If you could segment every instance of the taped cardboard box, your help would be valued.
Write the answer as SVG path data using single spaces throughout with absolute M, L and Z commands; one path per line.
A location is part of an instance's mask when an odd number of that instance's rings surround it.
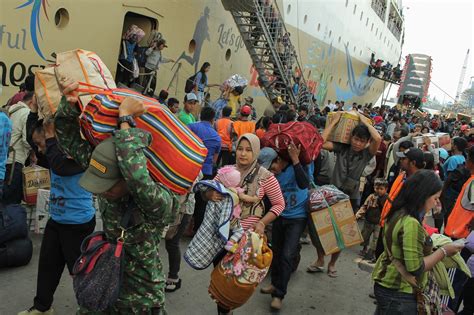
M 336 142 L 341 143 L 350 144 L 350 141 L 353 129 L 359 124 L 359 116 L 354 112 L 343 112 L 339 121 L 331 133 L 328 137 L 328 141 Z M 333 121 L 336 114 L 336 112 L 332 112 L 328 114 L 328 119 L 327 119 L 325 128 L 328 128 L 330 123 Z
M 23 185 L 24 201 L 28 204 L 35 204 L 37 200 L 38 189 L 50 189 L 50 175 L 49 170 L 38 166 L 33 167 L 27 167 L 23 168 Z
M 341 239 L 344 248 L 346 248 L 363 243 L 363 239 L 356 220 L 349 200 L 343 200 L 327 208 L 310 213 L 311 220 L 313 224 L 326 256 L 327 255 L 335 253 L 341 250 L 331 218 L 330 211 L 332 211 L 337 230 L 340 231 Z
M 447 133 L 436 133 L 437 138 L 438 136 L 439 142 L 439 147 L 443 148 L 448 151 L 451 151 L 451 138 L 449 134 Z
M 412 137 L 412 141 L 415 147 L 420 149 L 424 150 L 424 142 L 423 138 L 427 136 L 431 139 L 431 144 L 434 145 L 435 148 L 439 148 L 439 139 L 437 135 L 429 134 L 425 134 L 421 136 Z
M 460 122 L 461 121 L 465 123 L 470 123 L 472 121 L 472 117 L 470 115 L 462 114 L 464 113 L 459 113 L 457 114 L 457 118 Z

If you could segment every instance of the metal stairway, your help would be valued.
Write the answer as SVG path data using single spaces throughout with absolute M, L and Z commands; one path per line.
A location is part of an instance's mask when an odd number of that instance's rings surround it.
M 299 63 L 295 49 L 290 40 L 290 34 L 286 29 L 284 21 L 275 0 L 222 0 L 224 8 L 231 13 L 259 76 L 259 84 L 269 100 L 278 96 L 282 97 L 285 103 L 296 103 L 298 106 L 303 104 L 312 105 L 312 95 L 306 87 L 306 83 L 302 74 L 300 74 L 300 79 L 298 93 L 294 93 L 293 89 L 294 79 L 294 69 L 302 69 Z

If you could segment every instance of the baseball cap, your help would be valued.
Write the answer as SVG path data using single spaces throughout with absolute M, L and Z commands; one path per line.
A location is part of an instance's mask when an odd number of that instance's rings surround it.
M 418 165 L 419 162 L 420 164 L 424 162 L 424 156 L 423 151 L 417 148 L 410 148 L 402 152 L 397 152 L 396 155 L 400 158 L 406 158 L 411 161 L 415 161 Z
M 184 100 L 185 102 L 192 101 L 198 101 L 198 100 L 197 96 L 193 93 L 187 93 L 185 96 L 185 100 Z
M 250 115 L 252 110 L 250 106 L 246 105 L 245 105 L 241 107 L 240 112 L 242 115 L 246 116 Z
M 106 192 L 116 184 L 122 177 L 119 167 L 115 149 L 115 145 L 112 138 L 108 138 L 99 144 L 93 151 L 89 165 L 83 176 L 80 179 L 79 184 L 86 190 L 95 194 L 100 194 Z
M 269 147 L 265 147 L 261 149 L 258 159 L 258 163 L 267 170 L 270 169 L 272 162 L 276 159 L 278 155 L 276 151 L 273 149 Z

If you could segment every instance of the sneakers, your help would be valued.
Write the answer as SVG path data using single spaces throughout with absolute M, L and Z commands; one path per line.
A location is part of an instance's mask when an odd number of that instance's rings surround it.
M 275 291 L 275 287 L 273 285 L 269 285 L 269 286 L 262 288 L 261 288 L 260 292 L 263 294 L 271 294 Z
M 282 299 L 281 299 L 277 297 L 273 297 L 272 301 L 271 302 L 270 307 L 274 310 L 280 310 L 282 307 Z
M 20 312 L 16 315 L 54 315 L 55 313 L 52 307 L 48 310 L 43 312 L 37 310 L 36 308 L 32 307 L 30 309 Z

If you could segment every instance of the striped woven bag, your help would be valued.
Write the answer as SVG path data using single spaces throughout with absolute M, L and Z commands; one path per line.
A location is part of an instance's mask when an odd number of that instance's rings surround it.
M 144 96 L 134 91 L 126 89 L 105 89 L 80 82 L 79 93 L 94 94 L 94 98 L 88 104 L 82 104 L 82 114 L 80 118 L 81 131 L 85 137 L 91 144 L 96 145 L 111 136 L 117 128 L 118 110 L 120 102 L 127 97 L 133 97 L 141 100 L 148 107 L 146 113 L 136 118 L 137 127 L 150 132 L 152 136 L 152 144 L 144 150 L 148 161 L 148 169 L 152 177 L 173 191 L 179 194 L 186 194 L 198 175 L 207 154 L 207 150 L 201 140 L 172 113 L 155 99 Z

